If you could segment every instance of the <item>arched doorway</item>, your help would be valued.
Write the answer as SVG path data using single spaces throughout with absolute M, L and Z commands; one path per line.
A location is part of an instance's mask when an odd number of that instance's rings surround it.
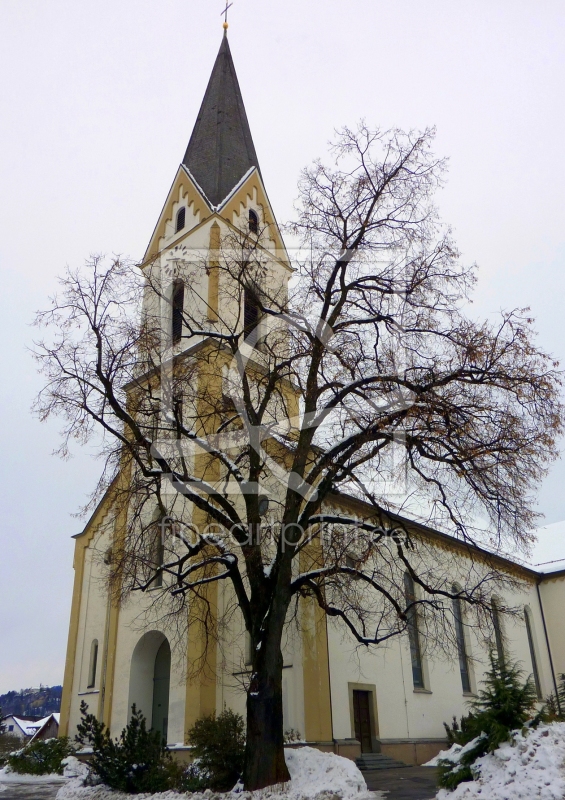
M 158 731 L 166 740 L 168 729 L 168 716 L 171 656 L 170 646 L 166 638 L 161 632 L 152 631 L 143 635 L 136 645 L 132 654 L 130 673 L 130 683 L 128 705 L 128 719 L 133 704 L 142 712 L 147 721 L 147 725 Z
M 171 653 L 168 641 L 165 638 L 156 654 L 154 665 L 153 688 L 152 721 L 152 728 L 160 733 L 162 738 L 167 742 L 170 676 L 171 658 Z

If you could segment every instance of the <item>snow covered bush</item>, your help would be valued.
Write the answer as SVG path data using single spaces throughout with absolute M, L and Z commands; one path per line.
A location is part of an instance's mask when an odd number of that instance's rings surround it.
M 17 773 L 34 775 L 57 774 L 63 774 L 62 760 L 73 754 L 74 749 L 68 737 L 62 737 L 45 740 L 38 740 L 30 743 L 8 756 L 7 765 L 10 771 Z
M 444 723 L 449 742 L 456 745 L 445 758 L 438 760 L 438 782 L 441 787 L 452 789 L 462 782 L 473 779 L 473 764 L 481 757 L 496 750 L 502 743 L 510 740 L 512 731 L 523 728 L 527 724 L 534 727 L 543 719 L 543 712 L 536 713 L 537 696 L 531 676 L 523 683 L 523 673 L 516 663 L 508 663 L 497 660 L 491 652 L 491 668 L 486 674 L 484 688 L 479 691 L 477 699 L 470 702 L 470 713 L 461 719 L 460 726 L 455 718 L 451 727 Z
M 212 714 L 198 719 L 187 734 L 188 741 L 193 747 L 193 752 L 197 760 L 199 786 L 195 784 L 194 789 L 210 787 L 215 790 L 224 791 L 229 790 L 235 785 L 242 774 L 245 750 L 245 724 L 242 716 L 226 708 L 219 716 Z
M 86 782 L 91 782 L 94 777 L 110 788 L 133 794 L 163 792 L 177 787 L 182 779 L 183 769 L 173 761 L 171 754 L 167 750 L 158 731 L 147 730 L 145 716 L 133 706 L 130 721 L 118 739 L 112 739 L 106 726 L 93 715 L 88 713 L 88 705 L 82 700 L 81 707 L 82 720 L 77 727 L 78 733 L 75 738 L 78 743 L 92 747 L 93 753 L 89 765 L 91 773 Z

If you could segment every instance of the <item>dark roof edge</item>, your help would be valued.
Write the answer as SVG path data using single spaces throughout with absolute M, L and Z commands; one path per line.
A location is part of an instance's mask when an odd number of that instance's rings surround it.
M 557 573 L 541 573 L 532 568 L 510 558 L 490 551 L 472 543 L 462 541 L 448 534 L 444 533 L 421 522 L 403 516 L 394 512 L 383 509 L 384 514 L 391 519 L 405 525 L 409 525 L 421 531 L 429 536 L 437 538 L 452 546 L 473 551 L 486 558 L 493 559 L 498 562 L 510 566 L 514 569 L 518 569 L 537 581 L 550 577 Z M 375 511 L 369 503 L 360 499 L 344 493 L 334 492 L 327 496 L 340 500 L 357 504 L 369 511 L 374 515 Z

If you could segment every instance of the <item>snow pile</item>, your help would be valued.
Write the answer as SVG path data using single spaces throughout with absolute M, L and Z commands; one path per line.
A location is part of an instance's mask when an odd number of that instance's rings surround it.
M 350 760 L 331 753 L 325 753 L 308 746 L 297 748 L 285 748 L 285 758 L 291 778 L 290 787 L 292 793 L 304 797 L 312 797 L 321 792 L 329 792 L 342 798 L 357 797 L 361 792 L 365 793 L 367 789 L 366 783 L 361 773 L 354 762 Z
M 64 778 L 85 780 L 89 773 L 89 769 L 86 763 L 84 763 L 74 756 L 70 756 L 62 760 L 61 764 L 63 765 L 63 774 Z
M 565 723 L 552 723 L 527 732 L 525 736 L 517 732 L 513 733 L 513 743 L 505 743 L 493 753 L 479 758 L 472 767 L 477 776 L 475 780 L 461 783 L 453 792 L 443 789 L 438 792 L 436 800 L 562 800 L 565 796 Z M 457 760 L 457 754 L 452 749 L 446 753 L 451 754 L 450 760 Z
M 187 795 L 192 800 L 384 800 L 384 795 L 380 792 L 368 792 L 364 778 L 353 761 L 330 753 L 323 753 L 308 746 L 297 748 L 285 748 L 285 756 L 291 779 L 288 783 L 256 792 L 218 793 L 208 790 Z M 131 796 L 111 790 L 104 785 L 84 786 L 84 771 L 67 782 L 58 792 L 56 800 L 131 800 Z M 136 795 L 136 800 L 179 800 L 179 794 L 171 791 L 152 795 L 144 794 Z M 76 758 L 66 759 L 65 775 L 71 776 L 71 771 L 85 770 L 83 764 L 75 765 Z

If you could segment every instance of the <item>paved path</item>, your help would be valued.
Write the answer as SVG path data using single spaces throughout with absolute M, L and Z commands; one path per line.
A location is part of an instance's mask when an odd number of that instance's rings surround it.
M 387 769 L 363 772 L 369 790 L 380 790 L 387 793 L 386 800 L 430 800 L 435 797 L 438 790 L 436 780 L 436 769 L 432 767 L 409 767 L 405 768 Z M 0 800 L 4 799 L 0 795 Z
M 0 783 L 0 800 L 54 800 L 58 790 L 62 784 L 60 783 L 41 783 L 35 784 L 25 783 L 21 784 L 15 783 Z
M 369 789 L 387 792 L 385 800 L 432 800 L 435 796 L 437 791 L 436 780 L 436 769 L 428 767 L 410 767 L 405 768 L 368 771 L 363 773 Z M 23 784 L 15 784 L 3 783 L 4 791 L 0 788 L 0 800 L 54 800 L 61 783 Z

